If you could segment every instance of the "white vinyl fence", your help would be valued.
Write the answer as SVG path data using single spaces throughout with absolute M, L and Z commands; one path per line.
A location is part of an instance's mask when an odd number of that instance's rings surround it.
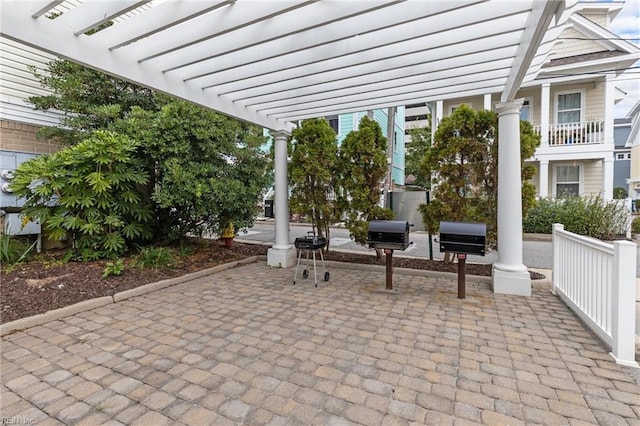
M 635 360 L 636 288 L 636 244 L 626 241 L 615 241 L 612 245 L 598 240 L 565 231 L 563 224 L 553 224 L 553 290 L 612 350 L 611 354 L 618 364 L 635 367 L 640 367 Z

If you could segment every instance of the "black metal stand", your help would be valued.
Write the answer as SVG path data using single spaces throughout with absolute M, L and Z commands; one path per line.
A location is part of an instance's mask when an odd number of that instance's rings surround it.
M 296 238 L 294 245 L 298 250 L 298 256 L 296 268 L 294 275 L 293 284 L 295 285 L 303 251 L 306 253 L 306 264 L 302 274 L 303 278 L 307 278 L 309 274 L 309 253 L 311 252 L 313 261 L 314 281 L 315 287 L 319 286 L 317 280 L 316 253 L 319 251 L 322 264 L 324 281 L 329 281 L 330 275 L 325 266 L 322 250 L 326 245 L 326 238 L 318 238 L 312 235 L 306 237 Z
M 386 289 L 388 290 L 392 290 L 393 288 L 393 269 L 392 265 L 393 261 L 393 250 L 391 249 L 385 249 L 384 252 L 385 252 L 386 262 Z
M 466 285 L 466 254 L 459 253 L 457 254 L 458 264 L 458 299 L 465 299 Z

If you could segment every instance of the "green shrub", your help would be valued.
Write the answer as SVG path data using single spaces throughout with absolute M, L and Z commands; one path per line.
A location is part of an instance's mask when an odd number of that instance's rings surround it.
M 124 264 L 122 259 L 119 258 L 112 262 L 107 262 L 103 271 L 103 279 L 111 275 L 118 276 L 122 274 L 124 270 Z
M 16 195 L 26 199 L 22 212 L 25 218 L 39 220 L 51 239 L 70 238 L 74 244 L 73 259 L 94 260 L 100 258 L 117 258 L 126 251 L 130 243 L 143 240 L 151 236 L 152 209 L 139 192 L 139 187 L 147 183 L 149 178 L 137 153 L 139 144 L 125 136 L 98 130 L 82 142 L 50 155 L 44 155 L 23 163 L 17 169 L 11 187 Z
M 4 234 L 0 234 L 0 264 L 4 266 L 14 265 L 26 259 L 31 252 L 36 243 L 35 241 L 29 245 L 28 240 L 13 238 L 9 235 Z
M 175 266 L 177 262 L 173 250 L 166 247 L 144 247 L 138 249 L 140 253 L 132 259 L 132 265 L 140 268 L 141 269 L 147 268 L 156 269 L 169 269 Z
M 620 187 L 616 187 L 614 188 L 613 189 L 613 198 L 616 199 L 622 199 L 627 198 L 627 192 L 624 188 Z
M 640 234 L 640 216 L 637 216 L 632 220 L 631 225 L 631 229 L 632 233 L 639 234 Z
M 571 196 L 554 199 L 539 199 L 536 204 L 529 212 L 523 222 L 523 231 L 529 233 L 542 233 L 551 234 L 553 223 L 562 223 L 567 231 L 600 239 L 611 239 L 625 234 L 630 218 L 629 212 L 624 205 L 615 201 L 605 201 L 599 197 L 587 198 L 576 196 Z

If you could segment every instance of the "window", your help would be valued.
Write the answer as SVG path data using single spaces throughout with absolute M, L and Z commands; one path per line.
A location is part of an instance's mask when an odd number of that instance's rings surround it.
M 555 188 L 556 196 L 576 195 L 580 194 L 580 165 L 558 165 L 555 170 L 556 172 L 556 184 Z
M 338 115 L 332 115 L 334 116 L 330 116 L 326 117 L 326 119 L 336 134 L 339 134 L 339 122 Z
M 393 152 L 396 153 L 398 149 L 398 145 L 399 133 L 396 131 L 394 131 L 393 149 Z
M 631 158 L 631 154 L 630 152 L 626 153 L 622 152 L 624 153 L 616 153 L 616 160 L 630 160 Z
M 581 122 L 582 102 L 582 92 L 576 92 L 572 93 L 557 94 L 557 124 Z
M 525 99 L 522 106 L 520 110 L 520 120 L 529 121 L 531 121 L 531 108 L 529 99 Z

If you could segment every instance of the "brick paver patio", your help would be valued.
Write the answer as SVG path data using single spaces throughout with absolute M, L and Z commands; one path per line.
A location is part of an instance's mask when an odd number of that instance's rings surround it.
M 549 290 L 535 290 L 530 298 L 492 294 L 487 284 L 468 282 L 466 300 L 458 300 L 454 280 L 395 274 L 395 291 L 384 291 L 384 272 L 331 267 L 331 281 L 314 288 L 312 280 L 300 280 L 292 286 L 293 269 L 269 268 L 259 261 L 8 335 L 2 338 L 1 403 L 3 423 L 40 424 L 224 425 L 229 424 L 343 424 L 388 425 L 421 424 L 640 424 L 640 387 L 630 369 L 616 365 L 605 348 Z

